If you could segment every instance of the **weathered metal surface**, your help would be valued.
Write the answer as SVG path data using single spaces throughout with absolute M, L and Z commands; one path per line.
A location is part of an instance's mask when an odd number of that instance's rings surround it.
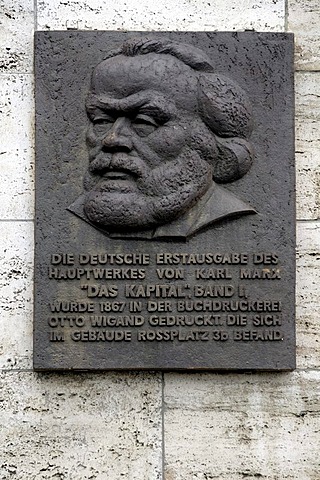
M 174 33 L 100 32 L 37 32 L 36 37 L 36 100 L 37 122 L 36 159 L 36 252 L 34 366 L 37 370 L 60 369 L 293 369 L 295 364 L 294 305 L 295 238 L 294 188 L 292 35 L 267 33 Z

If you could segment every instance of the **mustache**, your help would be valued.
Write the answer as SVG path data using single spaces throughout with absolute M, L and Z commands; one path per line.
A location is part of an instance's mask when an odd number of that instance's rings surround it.
M 109 172 L 115 171 L 119 171 L 130 174 L 136 177 L 140 178 L 144 176 L 148 170 L 147 166 L 143 160 L 137 156 L 129 155 L 125 152 L 107 153 L 103 152 L 99 152 L 91 161 L 89 167 L 89 172 L 94 175 L 101 176 Z

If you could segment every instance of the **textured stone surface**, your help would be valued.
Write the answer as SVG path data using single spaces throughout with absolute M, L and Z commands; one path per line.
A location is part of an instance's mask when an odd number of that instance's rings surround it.
M 317 149 L 308 147 L 302 151 L 296 152 L 296 170 L 297 174 L 296 179 L 297 201 L 297 218 L 306 220 L 319 219 L 320 215 L 320 151 Z
M 15 368 L 31 368 L 32 362 L 32 312 L 33 300 L 32 296 L 33 286 L 33 271 L 32 267 L 33 259 L 33 222 L 5 222 L 1 221 L 0 226 L 0 342 L 0 368 L 4 369 Z
M 295 368 L 294 303 L 294 274 L 295 246 L 293 110 L 293 34 L 243 32 L 239 33 L 170 33 L 170 40 L 186 43 L 185 54 L 191 55 L 193 45 L 211 55 L 211 68 L 220 73 L 230 72 L 233 81 L 246 86 L 255 111 L 254 146 L 257 153 L 253 168 L 248 172 L 248 153 L 238 155 L 235 173 L 229 163 L 230 152 L 239 150 L 239 137 L 248 142 L 247 121 L 239 109 L 241 95 L 234 90 L 229 100 L 232 84 L 213 75 L 179 69 L 179 78 L 171 63 L 154 53 L 137 57 L 116 57 L 102 63 L 95 72 L 92 88 L 96 96 L 126 107 L 96 108 L 100 115 L 114 115 L 117 120 L 98 127 L 92 115 L 94 98 L 89 109 L 94 131 L 88 138 L 91 175 L 84 175 L 87 189 L 83 190 L 83 174 L 88 168 L 83 135 L 87 122 L 84 110 L 88 74 L 104 54 L 135 34 L 112 32 L 62 32 L 37 33 L 36 68 L 37 138 L 36 155 L 37 218 L 36 247 L 34 366 L 37 370 L 60 369 L 200 369 L 241 369 L 286 370 Z M 110 331 L 129 334 L 126 341 L 104 337 L 95 324 L 101 313 L 101 301 L 110 293 L 90 290 L 88 283 L 105 288 L 112 284 L 122 309 L 117 317 L 132 315 L 129 302 L 134 298 L 167 301 L 169 316 L 165 317 L 162 303 L 152 307 L 145 301 L 141 303 L 142 324 Z M 97 277 L 92 267 L 96 266 L 98 253 L 105 252 L 123 255 L 136 249 L 150 256 L 149 264 L 142 264 L 145 281 L 136 276 L 129 282 L 121 281 L 121 277 Z M 136 133 L 131 109 L 136 116 L 139 111 L 133 92 L 146 95 L 151 105 L 164 95 L 165 101 L 161 106 L 171 120 L 154 128 L 152 135 L 140 136 Z M 63 301 L 65 310 L 71 312 L 69 302 L 88 302 L 89 297 L 94 314 L 83 314 L 80 326 L 48 324 Z M 197 277 L 195 268 L 227 266 L 230 274 L 227 284 L 231 291 L 217 291 L 218 283 Z M 156 262 L 155 254 L 170 252 L 181 257 L 177 267 L 183 268 L 183 255 L 187 254 L 185 274 L 175 278 L 158 275 L 162 265 L 169 266 L 168 260 Z M 194 253 L 248 252 L 242 263 L 249 279 L 242 279 L 238 259 L 198 259 L 195 266 Z M 273 328 L 256 328 L 254 313 L 269 314 L 275 312 Z M 59 252 L 73 254 L 71 277 L 64 263 L 50 261 Z M 218 159 L 203 152 L 226 140 L 228 144 L 228 154 L 219 153 Z M 217 97 L 223 106 L 205 101 L 197 108 L 206 112 L 206 121 L 193 107 L 197 97 L 209 98 Z M 230 312 L 235 315 L 245 312 L 245 328 L 238 328 L 235 317 L 229 317 Z M 92 270 L 85 270 L 80 258 L 84 252 L 97 258 L 84 264 Z M 165 278 L 170 278 L 170 288 L 183 290 L 170 293 L 156 285 L 169 283 Z M 216 186 L 212 197 L 213 175 L 214 180 L 225 180 L 226 190 Z M 256 268 L 261 277 L 266 271 L 272 281 L 262 280 L 251 274 Z M 199 207 L 206 184 L 208 199 L 205 208 Z M 97 266 L 110 268 L 111 260 L 105 257 Z M 124 172 L 130 173 L 123 182 L 113 178 Z M 246 175 L 238 182 L 233 182 L 242 168 Z M 221 325 L 214 323 L 212 314 L 220 315 Z M 194 226 L 194 218 L 202 217 L 203 225 Z M 222 90 L 210 87 L 216 82 L 225 86 Z M 118 127 L 124 117 L 127 123 L 125 129 Z M 261 260 L 261 252 L 275 256 Z M 259 212 L 239 202 L 238 198 L 248 203 Z M 172 103 L 176 110 L 172 118 L 170 111 Z M 249 143 L 244 143 L 243 151 L 249 151 Z M 211 166 L 221 161 L 211 174 Z M 76 144 L 79 153 L 71 154 Z M 208 81 L 208 87 L 198 87 Z M 110 303 L 108 309 L 119 304 Z M 68 210 L 76 214 L 76 220 Z
M 320 159 L 319 155 L 320 141 L 320 72 L 315 72 L 309 73 L 301 72 L 296 75 L 296 160 L 297 182 L 297 218 L 307 220 L 316 219 L 320 219 Z
M 311 35 L 305 34 L 301 35 L 297 34 L 295 40 L 295 64 L 297 69 L 302 70 L 310 70 L 319 71 L 320 67 L 320 60 L 319 56 L 320 44 L 320 35 Z M 320 25 L 320 20 L 318 21 L 319 25 Z M 306 31 L 308 31 L 307 26 L 306 27 Z M 289 30 L 292 31 L 292 29 Z
M 0 375 L 0 417 L 1 421 L 0 438 L 1 449 L 0 470 L 1 479 L 59 479 L 74 480 L 96 479 L 161 480 L 161 418 L 160 411 L 161 393 L 160 376 L 152 374 L 124 374 L 39 375 L 31 373 L 6 372 Z
M 320 222 L 299 222 L 297 230 L 297 287 L 296 298 L 297 320 L 297 363 L 299 368 L 320 368 L 320 325 L 319 321 L 320 299 L 319 285 L 320 285 Z
M 33 83 L 31 75 L 23 75 L 12 74 L 8 75 L 0 75 L 0 136 L 1 140 L 0 153 L 0 219 L 20 219 L 33 218 L 33 161 L 34 117 Z
M 204 0 L 193 1 L 185 0 L 165 0 L 161 2 L 154 0 L 122 0 L 115 2 L 102 2 L 98 0 L 83 1 L 67 0 L 63 2 L 56 0 L 38 2 L 38 29 L 85 29 L 118 30 L 126 29 L 132 30 L 235 30 L 254 29 L 258 31 L 282 31 L 284 27 L 284 0 L 242 0 L 240 9 L 238 0 L 218 0 L 211 2 Z
M 32 72 L 33 44 L 33 38 L 32 38 L 34 14 L 33 10 L 34 0 L 0 0 L 0 72 Z
M 319 399 L 320 389 L 320 373 L 314 371 L 272 375 L 211 375 L 205 374 L 185 375 L 165 374 L 165 397 L 167 408 L 165 416 L 166 480 L 204 479 L 234 480 L 258 478 L 272 480 L 315 480 L 319 479 L 320 418 Z
M 319 47 L 320 49 L 320 4 L 318 0 L 288 0 L 288 29 L 295 33 L 296 44 L 295 59 L 297 69 L 306 70 L 319 70 L 320 66 Z

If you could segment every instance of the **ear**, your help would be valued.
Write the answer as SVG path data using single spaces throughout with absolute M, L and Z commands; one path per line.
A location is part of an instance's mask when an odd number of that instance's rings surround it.
M 199 113 L 202 119 L 214 133 L 221 137 L 233 137 L 248 138 L 252 130 L 252 112 L 251 105 L 244 91 L 237 85 L 229 79 L 221 75 L 211 74 L 200 74 L 198 82 Z
M 225 139 L 216 137 L 218 150 L 218 154 L 213 166 L 213 179 L 218 183 L 228 183 L 237 180 L 243 176 L 248 172 L 252 165 L 254 157 L 254 152 L 251 144 L 246 140 L 239 138 L 233 138 Z

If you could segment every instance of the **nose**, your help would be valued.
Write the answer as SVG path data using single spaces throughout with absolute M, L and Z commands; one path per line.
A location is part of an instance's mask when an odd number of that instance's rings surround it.
M 107 133 L 102 140 L 102 145 L 104 150 L 111 151 L 121 151 L 130 152 L 133 148 L 130 129 L 130 120 L 125 117 L 118 117 L 112 127 Z

